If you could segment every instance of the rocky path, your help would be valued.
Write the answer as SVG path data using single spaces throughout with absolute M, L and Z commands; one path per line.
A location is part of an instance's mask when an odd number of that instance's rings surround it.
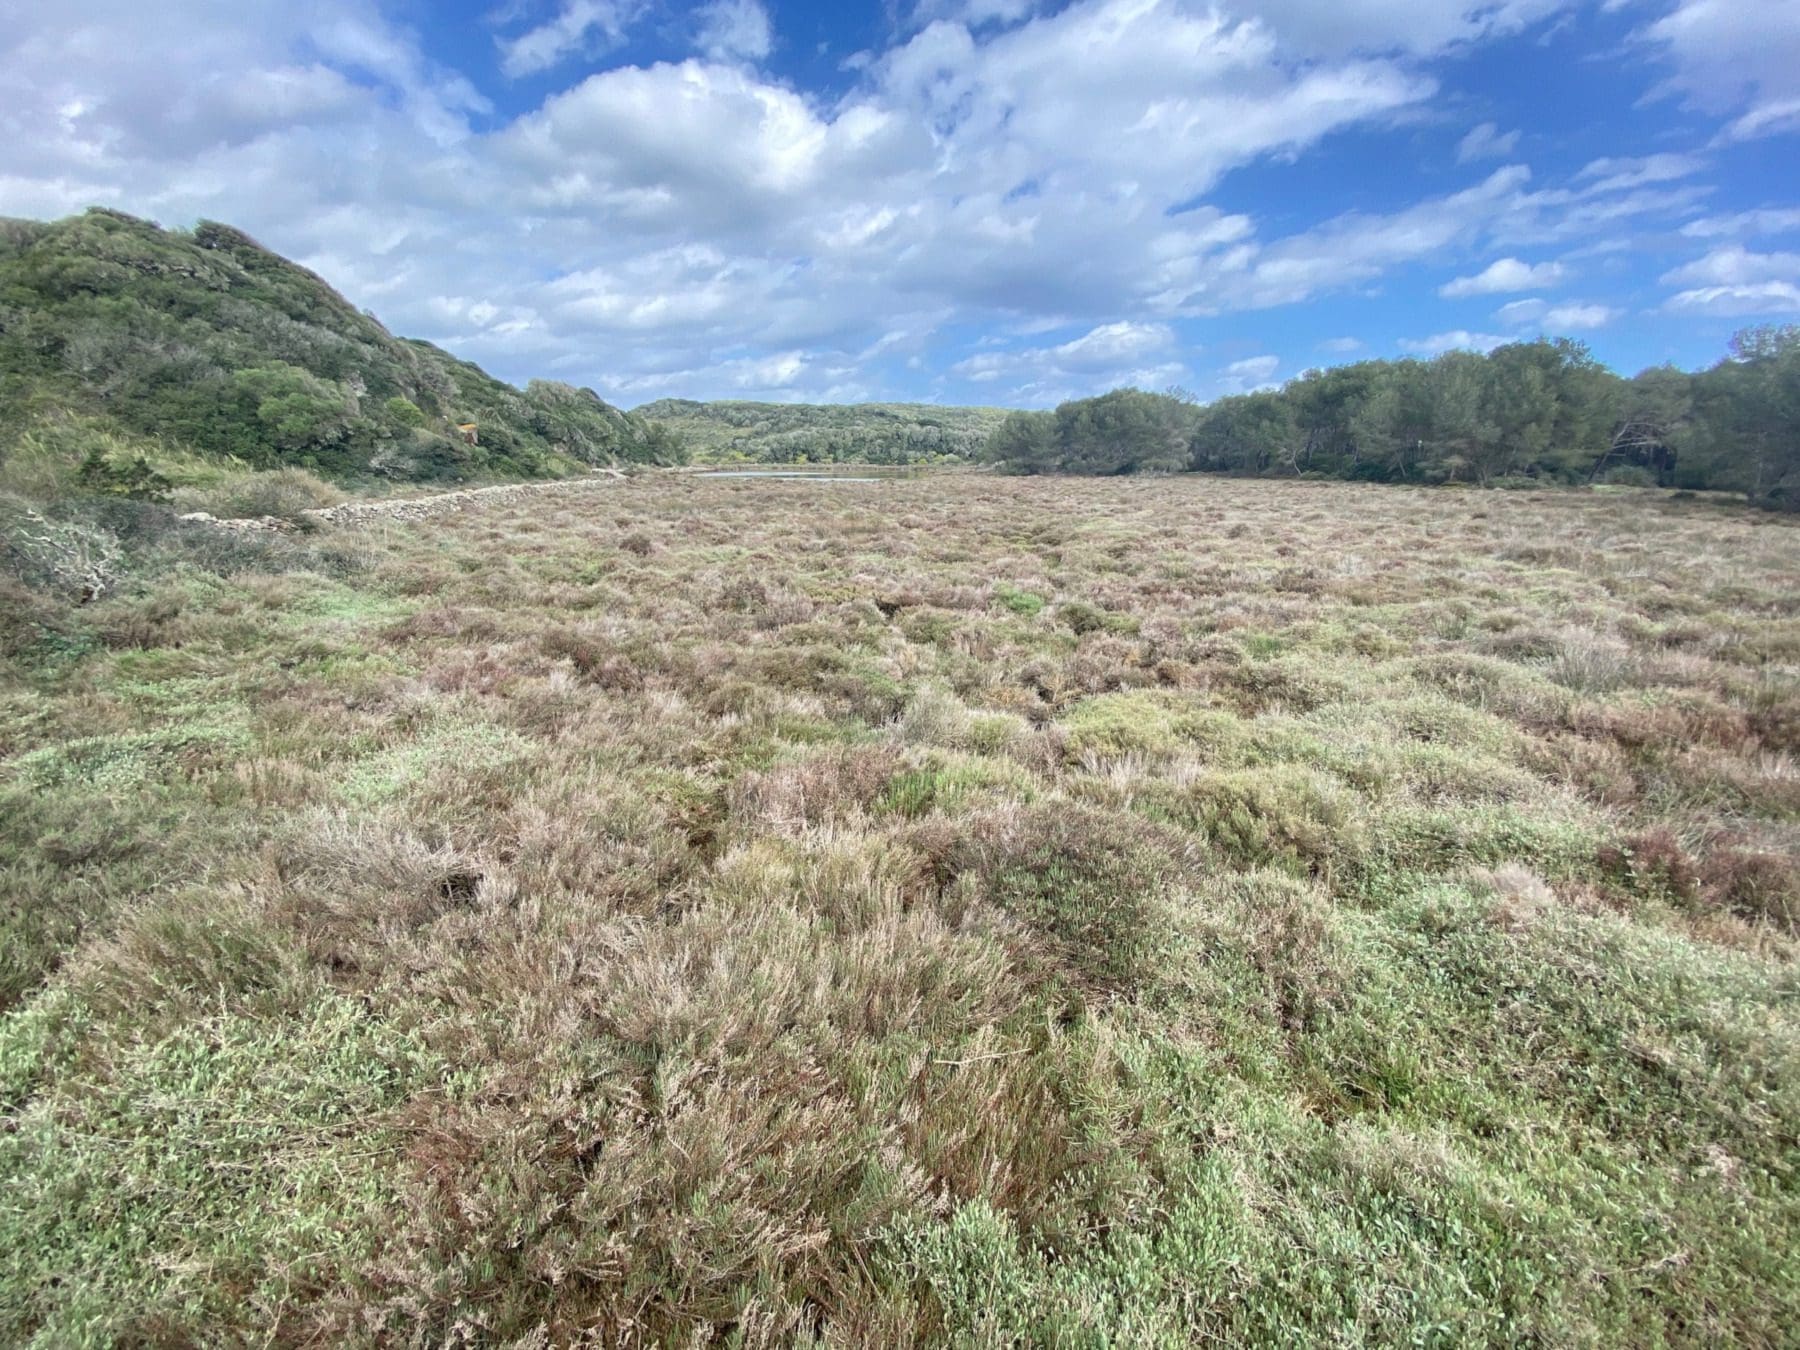
M 616 470 L 601 470 L 588 477 L 540 482 L 504 484 L 436 493 L 421 497 L 349 502 L 334 507 L 309 509 L 301 514 L 322 524 L 339 525 L 365 523 L 379 519 L 413 521 L 462 510 L 481 501 L 497 503 L 538 494 L 581 490 L 623 481 L 626 475 Z M 292 523 L 273 517 L 223 519 L 197 511 L 181 518 L 235 530 L 291 530 Z

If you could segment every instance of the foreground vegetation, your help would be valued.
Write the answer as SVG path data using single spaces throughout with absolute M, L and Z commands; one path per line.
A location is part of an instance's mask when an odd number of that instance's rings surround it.
M 1746 329 L 1733 339 L 1729 355 L 1707 371 L 1690 373 L 1662 365 L 1624 380 L 1567 339 L 1511 343 L 1486 354 L 1455 350 L 1431 360 L 1366 361 L 1308 372 L 1278 389 L 1224 398 L 1203 407 L 1182 396 L 1129 389 L 1063 404 L 1052 413 L 1015 412 L 997 427 L 982 450 L 986 460 L 1014 472 L 1111 475 L 1182 470 L 1264 476 L 1521 486 L 1594 482 L 1735 492 L 1764 507 L 1800 511 L 1800 327 Z
M 122 213 L 98 208 L 58 222 L 0 220 L 0 403 L 9 413 L 0 429 L 0 488 L 41 496 L 77 487 L 142 498 L 234 481 L 246 470 L 290 468 L 353 484 L 556 476 L 616 462 L 674 463 L 681 450 L 667 432 L 603 403 L 592 391 L 541 379 L 517 389 L 427 343 L 396 338 L 312 274 L 224 224 L 202 221 L 193 231 L 169 231 Z
M 669 429 L 696 459 L 718 462 L 920 464 L 973 461 L 1007 415 L 995 408 L 871 403 L 848 405 L 786 404 L 723 400 L 710 402 L 667 399 L 640 406 L 635 413 Z
M 1800 1021 L 1795 936 L 1800 913 L 1800 533 L 1783 518 L 1634 492 L 1476 494 L 1330 484 L 949 478 L 870 484 L 734 483 L 655 475 L 409 525 L 254 540 L 137 522 L 131 584 L 76 607 L 51 576 L 15 566 L 0 588 L 0 1342 L 22 1345 L 207 1342 L 913 1344 L 1780 1343 L 1800 1320 Z

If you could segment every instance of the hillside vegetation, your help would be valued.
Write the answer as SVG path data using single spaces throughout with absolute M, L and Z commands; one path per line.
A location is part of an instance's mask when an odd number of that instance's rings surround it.
M 1198 405 L 1183 397 L 1126 389 L 1063 404 L 1052 413 L 1015 412 L 1000 423 L 982 457 L 1013 472 L 1105 475 L 1188 470 L 1266 476 L 1342 478 L 1386 482 L 1524 485 L 1602 482 L 1738 492 L 1763 506 L 1800 511 L 1800 327 L 1748 329 L 1734 337 L 1729 355 L 1710 369 L 1690 374 L 1666 365 L 1623 379 L 1593 359 L 1581 344 L 1562 339 L 1507 344 L 1488 353 L 1450 352 L 1432 360 L 1368 361 L 1311 371 L 1279 388 Z
M 543 380 L 519 390 L 425 342 L 395 338 L 315 276 L 226 225 L 205 221 L 192 231 L 168 230 L 114 211 L 98 209 L 54 223 L 0 220 L 0 402 L 9 412 L 0 429 L 0 487 L 44 497 L 77 485 L 134 496 L 158 496 L 175 486 L 210 484 L 233 470 L 290 469 L 351 483 L 554 475 L 617 461 L 662 462 L 680 455 L 668 434 L 603 403 L 592 391 Z
M 776 463 L 836 463 L 907 464 L 973 460 L 1006 416 L 1005 409 L 909 404 L 827 405 L 666 399 L 638 407 L 637 415 L 666 425 L 700 459 L 716 461 L 743 460 Z
M 1640 491 L 1483 493 L 1329 483 L 945 476 L 852 485 L 641 475 L 360 532 L 332 527 L 163 573 L 0 631 L 0 1278 L 0 1344 L 71 1345 L 1785 1345 L 1800 1325 L 1800 524 L 1770 513 Z

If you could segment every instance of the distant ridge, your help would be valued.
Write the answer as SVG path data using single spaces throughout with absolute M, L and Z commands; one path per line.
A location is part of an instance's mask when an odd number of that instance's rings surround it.
M 635 414 L 668 427 L 700 460 L 742 459 L 770 463 L 821 462 L 896 464 L 973 459 L 1008 413 L 1004 409 L 909 403 L 819 404 L 664 399 L 637 407 Z

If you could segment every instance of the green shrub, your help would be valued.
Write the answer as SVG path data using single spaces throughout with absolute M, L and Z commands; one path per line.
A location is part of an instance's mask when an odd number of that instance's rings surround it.
M 1002 583 L 995 590 L 995 594 L 1005 608 L 1016 614 L 1026 617 L 1034 617 L 1042 611 L 1046 603 L 1043 597 Z

